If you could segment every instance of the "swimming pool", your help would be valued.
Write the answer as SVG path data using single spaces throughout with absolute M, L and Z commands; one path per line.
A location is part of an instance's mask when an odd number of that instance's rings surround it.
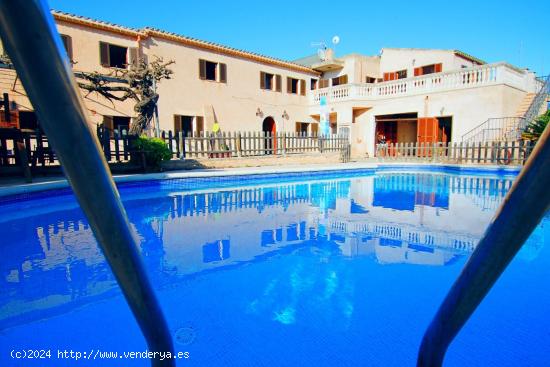
M 140 250 L 174 337 L 176 350 L 189 353 L 178 365 L 212 366 L 413 366 L 421 338 L 440 303 L 478 241 L 513 180 L 514 176 L 473 173 L 456 173 L 445 170 L 392 169 L 254 176 L 182 179 L 128 183 L 120 186 L 120 193 L 131 222 L 140 239 Z M 76 202 L 67 189 L 0 199 L 0 272 L 0 366 L 149 365 L 147 359 L 113 359 L 79 360 L 59 357 L 58 350 L 85 353 L 146 351 L 146 344 Z M 546 366 L 550 349 L 550 289 L 550 250 L 544 245 L 550 231 L 546 217 L 448 350 L 445 366 Z M 50 359 L 17 360 L 9 357 L 13 350 L 51 350 Z

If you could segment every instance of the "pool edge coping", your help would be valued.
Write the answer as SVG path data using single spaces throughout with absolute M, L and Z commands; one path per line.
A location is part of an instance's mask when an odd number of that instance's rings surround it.
M 279 166 L 253 167 L 214 169 L 206 169 L 153 173 L 122 175 L 113 176 L 115 183 L 121 183 L 192 178 L 227 177 L 233 176 L 294 173 L 299 172 L 340 171 L 368 169 L 376 170 L 381 168 L 392 167 L 397 169 L 417 167 L 428 168 L 445 168 L 459 171 L 468 170 L 491 173 L 499 173 L 518 174 L 522 166 L 477 165 L 465 164 L 424 163 L 412 162 L 396 162 L 362 163 L 352 162 L 354 163 L 345 163 L 325 165 Z M 18 184 L 0 187 L 0 197 L 69 188 L 69 184 L 66 178 L 56 180 L 34 183 Z

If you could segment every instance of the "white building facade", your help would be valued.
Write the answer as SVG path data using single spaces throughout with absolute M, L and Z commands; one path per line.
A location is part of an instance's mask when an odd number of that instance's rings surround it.
M 138 56 L 148 58 L 161 57 L 165 60 L 175 60 L 173 79 L 163 81 L 158 85 L 160 129 L 193 133 L 211 130 L 214 121 L 218 121 L 223 131 L 253 131 L 318 133 L 320 120 L 327 117 L 332 132 L 348 134 L 354 156 L 374 156 L 378 136 L 383 135 L 388 143 L 407 142 L 460 141 L 465 134 L 488 119 L 520 115 L 541 86 L 534 73 L 501 62 L 489 64 L 457 50 L 405 49 L 383 48 L 379 55 L 371 56 L 353 54 L 337 58 L 330 49 L 323 52 L 322 59 L 317 55 L 293 61 L 286 61 L 150 28 L 134 29 L 54 11 L 54 17 L 75 71 L 110 73 L 113 69 L 126 67 Z M 82 93 L 89 112 L 89 122 L 120 130 L 127 128 L 135 114 L 131 101 L 113 103 L 100 96 Z M 23 128 L 35 128 L 39 123 L 14 70 L 0 69 L 0 91 L 9 93 L 11 99 L 18 103 Z

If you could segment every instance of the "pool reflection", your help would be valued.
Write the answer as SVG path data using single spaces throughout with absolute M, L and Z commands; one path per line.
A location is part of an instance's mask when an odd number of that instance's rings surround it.
M 346 303 L 345 290 L 352 292 L 352 281 L 346 281 L 346 267 L 319 267 L 319 263 L 333 257 L 367 257 L 379 263 L 400 263 L 441 266 L 449 264 L 470 253 L 512 182 L 509 178 L 470 177 L 421 173 L 394 175 L 388 173 L 348 179 L 318 181 L 204 192 L 173 192 L 169 190 L 131 189 L 121 190 L 129 218 L 140 239 L 140 249 L 155 286 L 161 287 L 185 278 L 264 261 L 289 252 L 309 254 L 307 270 L 300 262 L 280 271 L 280 277 L 289 276 L 285 286 L 282 279 L 275 285 L 266 285 L 266 291 L 290 292 L 296 299 L 283 307 L 270 305 L 268 298 L 252 300 L 248 311 L 254 312 L 273 307 L 277 309 L 274 318 L 281 323 L 292 323 L 297 314 L 293 306 L 301 290 L 318 291 L 338 304 L 334 306 L 343 313 L 351 312 L 352 306 Z M 114 279 L 79 208 L 72 197 L 38 199 L 28 203 L 3 205 L 2 213 L 21 211 L 20 204 L 29 215 L 0 215 L 2 246 L 0 262 L 0 328 L 31 320 L 47 312 L 75 306 L 118 292 Z

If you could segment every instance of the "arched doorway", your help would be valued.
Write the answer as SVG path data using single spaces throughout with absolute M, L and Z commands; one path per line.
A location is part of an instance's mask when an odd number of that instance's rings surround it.
M 265 154 L 273 154 L 277 151 L 276 130 L 276 124 L 274 118 L 270 116 L 264 119 L 262 125 L 262 130 L 265 136 L 264 140 Z

